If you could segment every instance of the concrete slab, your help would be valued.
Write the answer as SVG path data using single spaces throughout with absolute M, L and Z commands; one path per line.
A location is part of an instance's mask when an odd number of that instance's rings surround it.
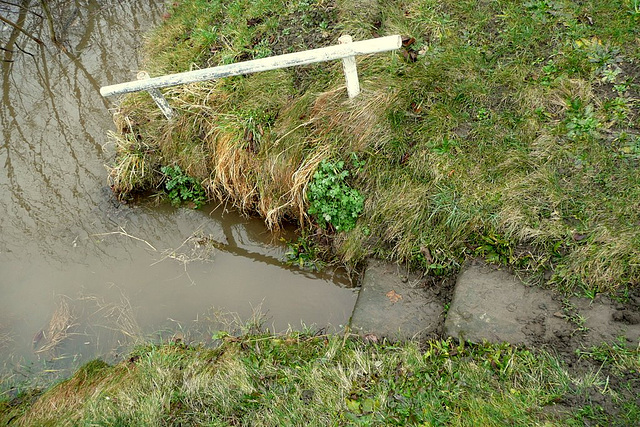
M 399 266 L 372 259 L 368 263 L 362 282 L 361 289 L 351 319 L 351 328 L 353 332 L 378 339 L 385 338 L 392 340 L 423 339 L 438 335 L 441 331 L 444 313 L 444 307 L 433 292 L 425 289 L 418 276 L 399 272 Z
M 610 301 L 606 299 L 589 300 L 576 298 L 567 301 L 550 291 L 528 286 L 510 273 L 476 262 L 466 266 L 458 277 L 452 301 L 444 327 L 445 335 L 473 342 L 507 342 L 517 345 L 522 344 L 532 347 L 547 347 L 569 352 L 579 348 L 586 348 L 604 343 L 614 343 L 621 337 L 632 347 L 637 345 L 640 334 L 640 325 L 627 320 L 631 317 Z

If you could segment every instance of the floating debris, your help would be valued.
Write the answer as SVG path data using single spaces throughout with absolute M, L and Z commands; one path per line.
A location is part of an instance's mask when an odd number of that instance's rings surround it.
M 38 354 L 45 353 L 52 353 L 64 340 L 68 338 L 71 329 L 77 325 L 75 316 L 65 298 L 61 298 L 56 309 L 51 318 L 47 327 L 34 334 L 33 345 L 34 352 Z

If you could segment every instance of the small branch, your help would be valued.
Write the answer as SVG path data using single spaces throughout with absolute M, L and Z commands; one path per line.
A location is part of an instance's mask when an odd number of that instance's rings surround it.
M 17 43 L 14 43 L 14 44 L 22 53 L 30 55 L 31 57 L 35 59 L 35 56 L 31 53 L 21 48 Z
M 22 5 L 15 3 L 3 0 L 0 0 L 0 3 L 8 5 L 13 6 L 26 11 L 40 18 L 43 18 L 43 16 L 33 11 Z
M 37 43 L 42 46 L 44 45 L 44 42 L 38 38 L 34 36 L 22 28 L 22 27 L 15 23 L 7 19 L 0 15 L 0 21 L 3 22 L 17 30 L 21 32 Z
M 107 233 L 93 234 L 92 236 L 98 237 L 112 235 L 122 235 L 133 239 L 144 243 L 152 249 L 152 250 L 157 251 L 157 249 L 148 242 L 145 240 L 129 234 L 121 227 L 120 226 L 120 231 L 111 232 Z
M 51 39 L 54 44 L 60 48 L 63 48 L 60 42 L 57 38 L 53 22 L 53 18 L 48 5 L 48 0 L 40 0 L 41 5 L 44 11 L 48 25 Z

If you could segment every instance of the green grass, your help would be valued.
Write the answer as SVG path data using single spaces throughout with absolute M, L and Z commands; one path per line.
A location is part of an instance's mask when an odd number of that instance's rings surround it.
M 224 334 L 215 349 L 175 344 L 143 347 L 135 350 L 126 361 L 114 366 L 95 361 L 81 368 L 72 378 L 53 387 L 42 394 L 4 402 L 0 408 L 0 416 L 5 422 L 13 416 L 15 425 L 404 425 L 563 425 L 595 420 L 622 426 L 639 408 L 631 401 L 625 402 L 616 386 L 604 386 L 605 374 L 590 372 L 579 375 L 569 374 L 563 365 L 547 353 L 533 352 L 504 345 L 455 345 L 450 341 L 432 341 L 420 346 L 416 343 L 396 344 L 365 344 L 355 339 L 291 333 L 283 336 L 253 335 L 234 337 Z M 608 395 L 607 399 L 636 411 L 604 414 L 588 399 L 582 404 L 554 411 L 549 408 L 572 397 Z
M 248 214 L 262 215 L 271 228 L 293 219 L 303 228 L 313 227 L 317 218 L 309 214 L 308 188 L 319 165 L 342 160 L 350 172 L 348 185 L 366 198 L 355 228 L 332 236 L 337 257 L 353 264 L 370 255 L 406 262 L 436 275 L 454 274 L 466 258 L 477 256 L 527 272 L 532 281 L 544 282 L 566 292 L 592 295 L 599 292 L 620 294 L 639 285 L 640 269 L 640 114 L 640 49 L 636 2 L 617 0 L 574 2 L 566 0 L 508 1 L 372 1 L 366 9 L 347 1 L 196 1 L 178 1 L 169 18 L 150 36 L 146 51 L 151 75 L 210 66 L 333 44 L 342 33 L 352 33 L 358 40 L 377 35 L 400 34 L 416 38 L 403 55 L 401 51 L 357 58 L 363 94 L 348 101 L 339 62 L 275 71 L 174 88 L 164 91 L 180 117 L 168 124 L 144 93 L 124 98 L 118 118 L 122 130 L 133 129 L 140 139 L 121 146 L 115 165 L 123 165 L 113 188 L 122 193 L 159 186 L 159 167 L 173 163 L 203 184 L 209 196 L 226 199 Z

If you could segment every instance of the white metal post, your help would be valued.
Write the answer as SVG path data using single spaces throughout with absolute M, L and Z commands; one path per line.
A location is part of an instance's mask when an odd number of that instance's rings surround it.
M 345 76 L 347 90 L 349 98 L 353 98 L 360 93 L 360 88 L 356 64 L 355 56 L 349 56 L 342 59 L 343 69 Z M 341 44 L 348 44 L 353 42 L 351 35 L 343 35 L 338 39 Z
M 148 88 L 147 91 L 160 109 L 167 119 L 167 120 L 171 120 L 175 115 L 174 111 L 173 111 L 165 97 L 162 94 L 159 89 L 155 88 Z M 137 75 L 137 80 L 143 80 L 150 79 L 148 72 L 144 71 L 140 71 Z

